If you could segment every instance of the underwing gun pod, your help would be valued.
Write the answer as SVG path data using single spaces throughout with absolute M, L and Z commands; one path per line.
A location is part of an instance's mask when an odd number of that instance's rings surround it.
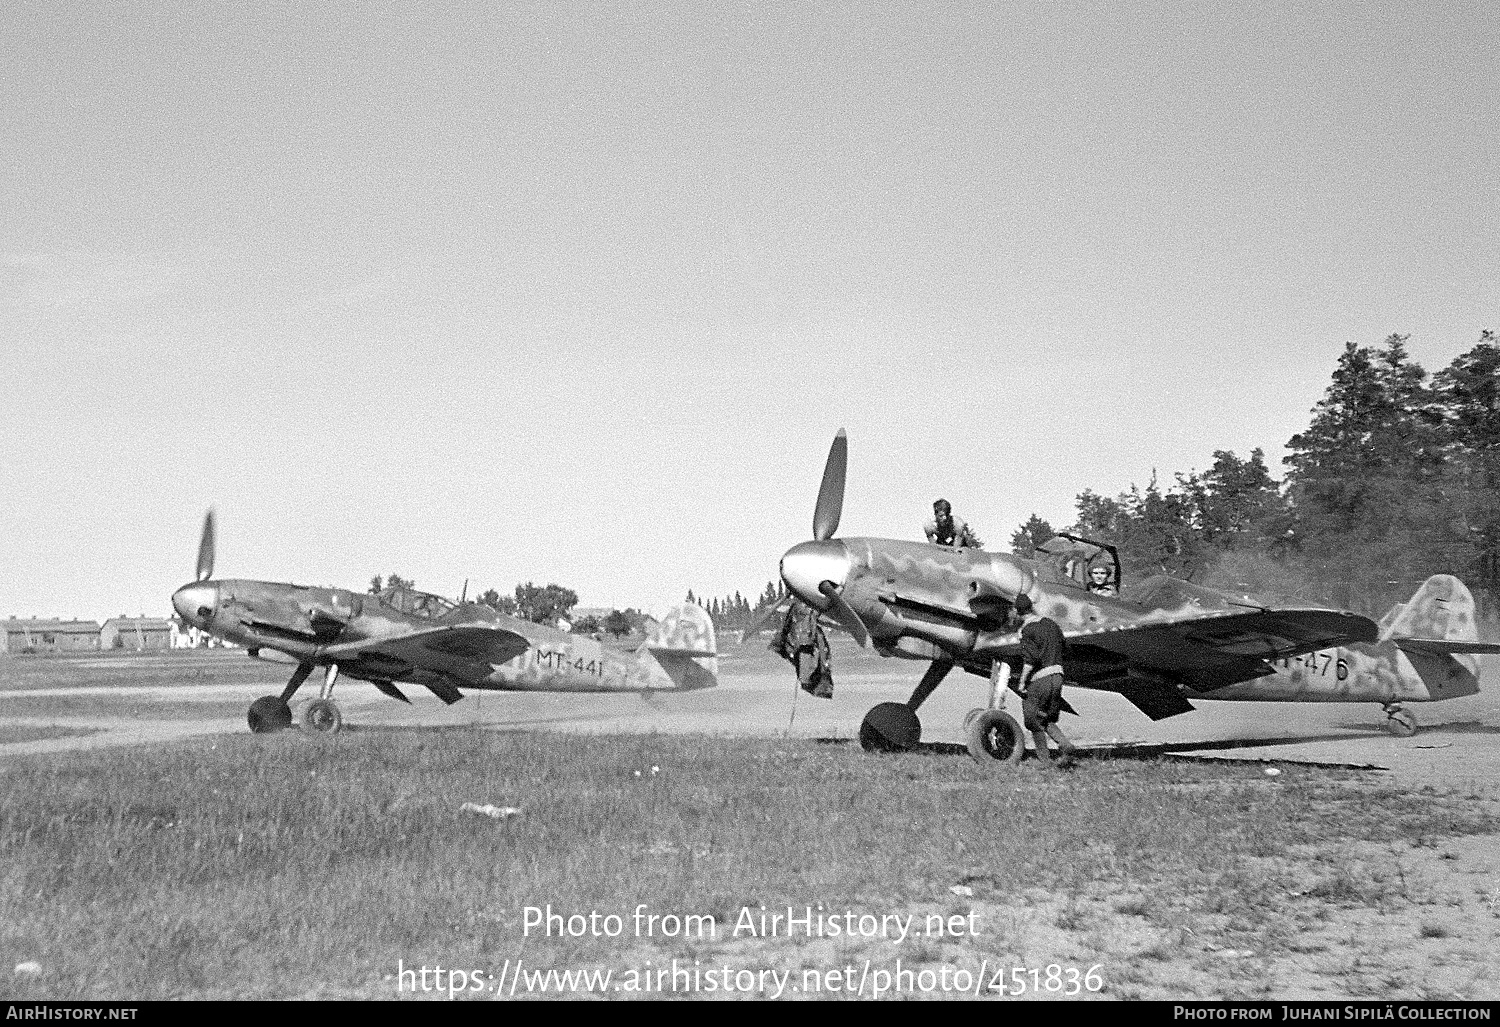
M 830 450 L 815 509 L 812 538 L 786 551 L 779 569 L 789 591 L 882 655 L 928 661 L 928 668 L 906 702 L 877 704 L 864 718 L 859 735 L 866 750 L 906 749 L 921 740 L 918 710 L 955 667 L 990 679 L 989 702 L 969 714 L 965 727 L 970 753 L 982 764 L 1015 763 L 1023 754 L 1023 734 L 1004 708 L 1006 690 L 1018 689 L 1022 647 L 1012 604 L 1022 594 L 1061 628 L 1068 644 L 1063 668 L 1069 685 L 1118 692 L 1154 721 L 1190 712 L 1193 699 L 1378 702 L 1388 710 L 1392 730 L 1410 730 L 1411 723 L 1399 704 L 1468 694 L 1478 687 L 1474 654 L 1500 650 L 1476 639 L 1472 599 L 1457 578 L 1436 576 L 1381 624 L 1351 611 L 1276 603 L 1199 586 L 1163 575 L 1125 582 L 1113 545 L 1063 533 L 1039 547 L 1034 558 L 899 540 L 836 536 L 847 469 L 847 438 L 841 429 Z M 1090 570 L 1106 567 L 1118 594 L 1089 591 Z
M 277 731 L 292 725 L 291 699 L 317 668 L 324 670 L 318 697 L 302 706 L 299 722 L 309 732 L 338 732 L 344 719 L 332 696 L 341 677 L 366 681 L 388 697 L 409 703 L 401 684 L 423 686 L 447 704 L 459 702 L 467 689 L 595 692 L 692 690 L 717 684 L 717 650 L 713 626 L 706 612 L 692 603 L 674 607 L 650 632 L 635 653 L 615 651 L 588 637 L 503 615 L 484 605 L 447 599 L 398 585 L 375 594 L 245 579 L 214 579 L 215 521 L 212 510 L 205 518 L 195 580 L 177 590 L 171 602 L 186 624 L 247 648 L 253 658 L 269 651 L 287 657 L 296 666 L 281 694 L 260 697 L 249 708 L 248 723 L 254 733 Z

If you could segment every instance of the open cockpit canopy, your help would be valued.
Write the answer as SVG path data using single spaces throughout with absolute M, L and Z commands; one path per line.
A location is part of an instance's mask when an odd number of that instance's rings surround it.
M 1034 558 L 1040 567 L 1051 573 L 1044 575 L 1055 583 L 1086 588 L 1090 585 L 1090 573 L 1096 567 L 1103 567 L 1109 572 L 1107 583 L 1118 591 L 1121 585 L 1121 569 L 1116 548 L 1112 545 L 1065 533 L 1060 533 L 1036 548 Z
M 402 586 L 384 588 L 377 596 L 383 604 L 403 614 L 429 619 L 436 619 L 457 608 L 457 604 L 440 596 L 419 591 Z

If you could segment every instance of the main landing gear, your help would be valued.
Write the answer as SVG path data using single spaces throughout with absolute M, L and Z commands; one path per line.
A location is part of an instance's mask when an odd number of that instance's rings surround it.
M 289 728 L 294 720 L 289 701 L 314 670 L 314 663 L 300 663 L 280 695 L 263 696 L 252 703 L 248 713 L 248 723 L 252 733 L 270 733 Z M 342 726 L 341 712 L 331 696 L 338 674 L 337 664 L 331 664 L 326 669 L 319 697 L 306 704 L 301 711 L 300 721 L 303 729 L 313 733 L 328 734 L 336 733 Z
M 1413 736 L 1418 729 L 1418 722 L 1414 714 L 1404 709 L 1398 703 L 1390 703 L 1384 707 L 1387 717 L 1386 730 L 1395 737 L 1404 738 Z
M 937 687 L 954 665 L 951 661 L 934 660 L 906 703 L 883 702 L 870 709 L 861 724 L 860 741 L 862 748 L 870 752 L 894 752 L 915 749 L 920 742 L 921 725 L 916 712 Z
M 1010 675 L 1010 665 L 998 662 L 993 665 L 988 708 L 973 709 L 965 719 L 966 740 L 970 754 L 980 765 L 1014 764 L 1019 762 L 1024 751 L 1024 736 L 1019 725 L 1004 709 L 1004 691 Z M 867 713 L 861 725 L 860 742 L 865 751 L 878 752 L 906 751 L 918 747 L 922 727 L 916 712 L 955 665 L 949 661 L 933 661 L 906 703 L 880 703 Z
M 1019 725 L 1004 709 L 1005 690 L 1008 686 L 1010 674 L 1009 664 L 997 661 L 992 664 L 991 685 L 987 708 L 973 708 L 965 718 L 966 742 L 971 757 L 982 766 L 997 767 L 1001 765 L 1012 766 L 1019 763 L 1024 752 L 1024 736 Z

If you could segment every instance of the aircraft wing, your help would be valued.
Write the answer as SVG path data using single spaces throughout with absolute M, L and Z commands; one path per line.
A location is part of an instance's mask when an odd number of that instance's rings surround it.
M 327 647 L 321 654 L 331 661 L 357 665 L 361 672 L 401 676 L 413 670 L 424 670 L 442 674 L 461 683 L 481 681 L 490 675 L 494 665 L 507 662 L 529 649 L 531 644 L 524 636 L 500 627 L 469 626 L 465 627 L 443 627 L 401 636 L 365 640 Z
M 1346 644 L 1377 641 L 1379 627 L 1373 620 L 1356 614 L 1320 609 L 1253 610 L 1220 613 L 1067 635 L 1069 647 L 1092 648 L 1123 659 L 1131 665 L 1183 681 L 1202 691 L 1265 675 L 1266 662 Z
M 1375 622 L 1360 615 L 1322 609 L 1248 609 L 1243 612 L 1206 611 L 1201 615 L 1085 631 L 1064 632 L 1069 647 L 1065 664 L 1085 663 L 1102 670 L 1122 664 L 1190 685 L 1197 690 L 1208 690 L 1263 676 L 1270 672 L 1266 662 L 1351 643 L 1377 641 L 1379 628 Z M 1149 690 L 1139 695 L 1148 705 L 1163 711 L 1177 704 L 1163 701 L 1164 697 Z M 1018 643 L 999 652 L 1019 657 Z M 1130 690 L 1118 689 L 1129 698 L 1141 688 L 1134 684 Z M 1092 684 L 1079 677 L 1080 684 Z

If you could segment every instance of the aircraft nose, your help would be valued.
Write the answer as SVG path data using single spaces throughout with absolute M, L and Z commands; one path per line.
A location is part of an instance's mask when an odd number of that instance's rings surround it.
M 197 582 L 183 586 L 172 595 L 172 605 L 184 621 L 192 625 L 201 626 L 213 617 L 218 602 L 218 590 L 216 585 L 205 582 Z
M 842 589 L 848 578 L 851 568 L 851 559 L 845 545 L 836 539 L 800 543 L 785 553 L 780 564 L 781 577 L 791 592 L 804 602 L 816 609 L 823 610 L 829 606 L 829 600 L 819 591 L 819 585 L 827 580 Z

